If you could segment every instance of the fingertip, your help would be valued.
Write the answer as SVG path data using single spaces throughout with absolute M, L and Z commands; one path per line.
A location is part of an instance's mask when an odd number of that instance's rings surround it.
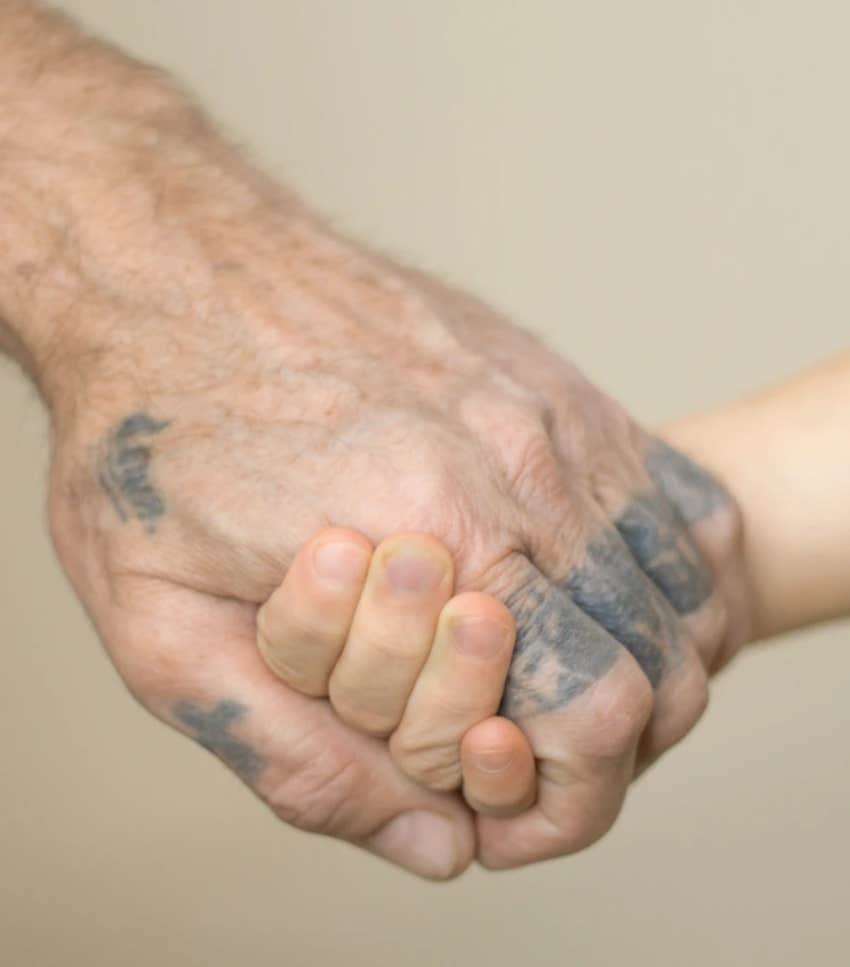
M 345 641 L 366 577 L 373 547 L 366 537 L 349 528 L 325 527 L 300 548 L 281 582 L 268 599 L 256 612 L 257 648 L 272 672 L 294 689 L 313 698 L 328 695 L 328 679 Z
M 499 599 L 488 593 L 479 591 L 464 591 L 453 596 L 445 606 L 441 617 L 448 619 L 455 619 L 459 617 L 477 617 L 492 620 L 500 623 L 508 628 L 514 637 L 516 632 L 515 620 L 510 610 Z
M 322 530 L 304 546 L 297 556 L 295 565 L 304 568 L 314 581 L 325 587 L 346 588 L 360 587 L 364 583 L 373 552 L 372 544 L 365 536 L 349 528 L 327 527 Z
M 471 728 L 465 735 L 461 745 L 461 758 L 464 780 L 464 796 L 471 807 L 481 815 L 500 817 L 515 816 L 531 807 L 536 799 L 536 768 L 535 759 L 527 738 L 515 724 L 504 718 L 494 716 Z
M 452 555 L 442 542 L 429 534 L 414 532 L 403 532 L 384 539 L 374 551 L 374 564 L 381 581 L 395 594 L 411 594 L 429 596 L 436 594 L 448 596 L 452 590 L 454 582 L 454 563 Z

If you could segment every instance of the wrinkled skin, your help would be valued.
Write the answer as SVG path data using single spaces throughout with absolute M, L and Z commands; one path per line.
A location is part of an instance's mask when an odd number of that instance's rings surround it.
M 509 867 L 573 851 L 597 839 L 613 823 L 633 772 L 684 736 L 706 705 L 706 676 L 746 639 L 746 602 L 738 584 L 738 519 L 734 504 L 717 484 L 638 429 L 616 403 L 592 386 L 574 367 L 476 300 L 352 245 L 308 217 L 259 207 L 223 225 L 213 217 L 146 220 L 80 240 L 79 264 L 62 307 L 69 324 L 90 327 L 89 347 L 65 362 L 76 375 L 51 384 L 55 430 L 50 505 L 52 532 L 64 566 L 129 688 L 148 709 L 217 752 L 286 822 L 358 843 L 426 876 L 451 877 L 476 856 L 489 867 Z M 325 523 L 355 528 L 376 542 L 398 531 L 423 531 L 443 541 L 456 560 L 456 588 L 488 591 L 508 603 L 518 623 L 518 643 L 503 710 L 523 728 L 539 761 L 539 796 L 534 808 L 514 819 L 475 818 L 456 794 L 422 789 L 395 770 L 383 741 L 357 734 L 335 719 L 326 702 L 295 694 L 269 673 L 254 648 L 256 609 L 277 586 L 298 547 Z M 453 829 L 452 849 L 440 851 L 428 826 L 392 819 L 424 813 L 445 817 Z

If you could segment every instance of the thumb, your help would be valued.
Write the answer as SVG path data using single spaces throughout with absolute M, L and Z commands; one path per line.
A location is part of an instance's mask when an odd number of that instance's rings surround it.
M 225 762 L 282 820 L 303 830 L 346 840 L 430 880 L 457 876 L 471 863 L 475 849 L 474 825 L 468 810 L 457 796 L 423 789 L 395 768 L 385 741 L 358 734 L 338 720 L 326 700 L 307 697 L 290 689 L 269 671 L 256 648 L 255 607 L 180 588 L 160 588 L 126 596 L 124 600 L 144 601 L 144 613 L 115 615 L 102 630 L 112 657 L 133 692 L 155 715 L 187 734 Z

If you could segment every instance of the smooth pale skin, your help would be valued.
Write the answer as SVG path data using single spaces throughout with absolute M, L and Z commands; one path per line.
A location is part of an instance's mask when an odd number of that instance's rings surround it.
M 850 353 L 843 353 L 774 387 L 669 426 L 663 431 L 666 438 L 715 472 L 732 488 L 744 516 L 743 545 L 754 640 L 850 614 L 850 462 L 847 458 L 850 417 Z

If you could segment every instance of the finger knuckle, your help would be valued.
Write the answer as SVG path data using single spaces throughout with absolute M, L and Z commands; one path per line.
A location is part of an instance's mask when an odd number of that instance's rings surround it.
M 488 446 L 512 492 L 520 493 L 527 489 L 536 489 L 553 485 L 561 476 L 550 432 L 556 419 L 553 408 L 543 395 L 531 389 L 509 381 L 477 394 L 472 394 L 463 408 L 462 417 L 481 440 L 493 441 Z
M 395 763 L 404 773 L 419 784 L 433 790 L 447 791 L 460 787 L 462 775 L 458 744 L 445 744 L 428 742 L 424 737 L 397 730 L 390 742 L 390 752 Z
M 512 491 L 521 499 L 525 495 L 544 496 L 554 498 L 561 496 L 564 491 L 564 480 L 561 466 L 549 434 L 543 424 L 528 424 L 501 445 L 506 459 L 508 476 Z
M 613 682 L 603 679 L 595 685 L 589 696 L 587 713 L 589 730 L 593 734 L 594 755 L 607 758 L 620 758 L 629 754 L 647 724 L 652 713 L 654 698 L 651 684 L 639 669 L 635 668 L 627 674 L 618 676 Z
M 372 706 L 362 698 L 358 698 L 348 689 L 335 685 L 332 678 L 329 689 L 330 702 L 339 719 L 355 730 L 377 738 L 386 738 L 396 726 L 398 715 L 393 711 Z
M 294 690 L 311 697 L 325 697 L 327 693 L 327 678 L 320 671 L 306 668 L 291 660 L 285 651 L 260 643 L 259 650 L 265 662 L 273 674 Z
M 648 735 L 642 754 L 650 761 L 677 744 L 689 733 L 705 712 L 709 701 L 708 677 L 701 663 L 695 658 L 681 680 L 677 681 L 674 696 L 663 703 Z

